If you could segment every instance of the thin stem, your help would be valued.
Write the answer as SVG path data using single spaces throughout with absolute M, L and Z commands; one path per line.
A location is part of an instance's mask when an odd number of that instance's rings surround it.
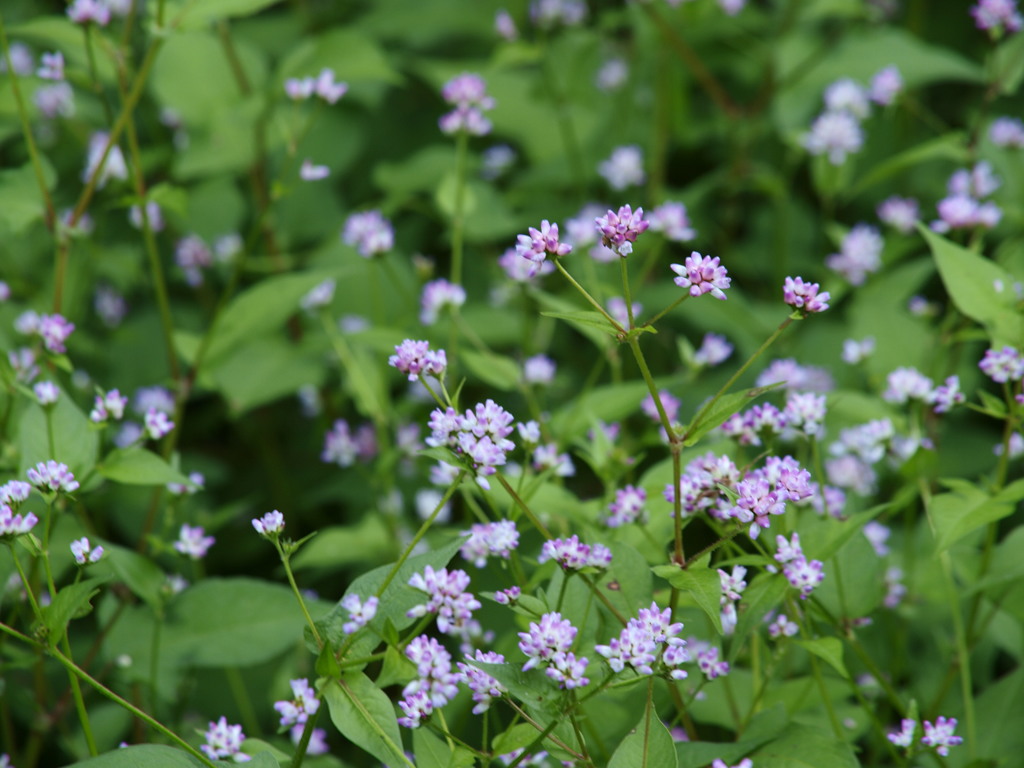
M 634 328 L 635 324 L 631 294 L 628 276 L 627 260 L 624 258 L 620 258 L 620 265 L 621 277 L 623 288 L 624 298 L 626 305 L 629 329 Z
M 598 312 L 604 316 L 619 334 L 625 334 L 626 330 L 613 318 L 609 314 L 593 296 L 585 289 L 567 272 L 558 259 L 554 259 L 555 266 L 561 273 L 584 297 Z
M 323 707 L 318 707 L 307 719 L 298 745 L 291 761 L 291 768 L 300 768 L 307 752 L 308 746 L 314 731 L 317 720 Z
M 515 490 L 510 485 L 504 475 L 497 472 L 495 476 L 516 504 L 523 512 L 534 526 L 545 538 L 550 540 L 554 537 L 547 528 L 536 516 Z
M 286 552 L 282 546 L 279 539 L 275 538 L 273 542 L 279 554 L 280 558 L 285 570 L 286 576 L 299 604 L 301 610 L 311 630 L 314 640 L 319 648 L 323 648 L 323 641 L 309 612 L 304 599 L 298 587 L 292 570 L 290 564 L 290 553 Z
M 456 137 L 455 156 L 455 191 L 452 224 L 452 241 L 451 282 L 457 285 L 462 285 L 462 273 L 464 234 L 464 214 L 466 183 L 466 170 L 468 151 L 468 140 L 469 134 L 465 131 L 459 131 Z

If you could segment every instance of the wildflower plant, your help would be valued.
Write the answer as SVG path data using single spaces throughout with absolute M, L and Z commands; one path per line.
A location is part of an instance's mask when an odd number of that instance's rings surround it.
M 1024 498 L 1024 260 L 1020 259 L 1021 15 L 1016 0 L 930 5 L 927 19 L 886 2 L 795 4 L 661 0 L 616 4 L 542 0 L 489 9 L 463 0 L 358 4 L 77 0 L 58 10 L 15 0 L 0 10 L 0 611 L 2 765 L 126 765 L 577 766 L 969 766 L 1012 764 L 1021 750 L 1008 715 L 1022 708 L 1020 503 Z

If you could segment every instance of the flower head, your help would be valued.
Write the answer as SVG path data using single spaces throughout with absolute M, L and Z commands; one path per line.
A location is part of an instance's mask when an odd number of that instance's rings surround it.
M 430 350 L 428 341 L 418 341 L 407 339 L 400 344 L 395 346 L 395 354 L 389 357 L 388 364 L 407 374 L 409 381 L 415 381 L 422 375 L 430 375 L 439 379 L 443 377 L 447 366 L 445 350 Z
M 320 705 L 316 692 L 310 685 L 306 677 L 289 681 L 293 694 L 293 699 L 274 702 L 274 709 L 280 714 L 280 726 L 287 727 L 298 724 L 304 725 L 310 716 L 316 713 Z
M 702 256 L 694 250 L 683 265 L 675 264 L 670 265 L 673 272 L 678 275 L 674 280 L 676 285 L 689 291 L 690 296 L 695 297 L 708 293 L 718 299 L 723 300 L 727 298 L 723 290 L 730 288 L 731 280 L 725 267 L 721 266 L 719 257 Z
M 378 596 L 370 596 L 364 602 L 358 594 L 350 593 L 341 600 L 340 604 L 349 614 L 349 620 L 343 624 L 342 631 L 346 634 L 352 634 L 368 624 L 375 617 L 379 604 Z
M 619 208 L 618 212 L 608 210 L 605 216 L 596 218 L 595 223 L 603 245 L 623 257 L 628 256 L 632 251 L 632 245 L 640 234 L 644 232 L 650 226 L 650 222 L 643 220 L 643 208 L 638 208 L 634 212 L 628 204 Z
M 24 515 L 14 513 L 11 507 L 6 503 L 0 503 L 0 539 L 7 538 L 12 538 L 29 533 L 38 521 L 37 516 L 30 512 Z
M 640 147 L 633 145 L 618 147 L 614 149 L 610 157 L 599 165 L 598 171 L 612 189 L 617 191 L 643 184 L 646 178 L 643 167 L 643 155 Z
M 860 125 L 856 117 L 845 111 L 826 111 L 817 118 L 812 125 L 809 133 L 803 137 L 803 145 L 813 155 L 827 155 L 832 165 L 840 165 L 844 163 L 848 155 L 858 152 L 863 144 L 863 136 Z
M 285 522 L 283 514 L 276 510 L 264 514 L 261 518 L 256 518 L 251 521 L 254 528 L 260 535 L 269 538 L 275 537 L 282 533 L 285 527 Z
M 98 562 L 102 557 L 104 553 L 104 548 L 98 545 L 94 547 L 90 542 L 88 538 L 84 537 L 74 541 L 70 545 L 70 549 L 77 565 L 82 566 Z
M 521 234 L 517 236 L 516 254 L 532 262 L 536 265 L 530 275 L 536 274 L 539 269 L 539 265 L 543 263 L 549 254 L 558 257 L 566 255 L 572 251 L 572 246 L 566 243 L 559 243 L 559 229 L 557 224 L 553 224 L 546 220 L 542 220 L 540 229 L 529 227 L 527 235 Z
M 363 258 L 371 258 L 377 254 L 384 253 L 391 250 L 394 245 L 394 233 L 391 223 L 385 219 L 379 210 L 372 210 L 350 215 L 346 221 L 342 235 L 343 243 L 355 247 Z
M 466 301 L 466 293 L 462 286 L 455 284 L 443 279 L 439 279 L 427 283 L 424 287 L 421 297 L 421 308 L 420 321 L 425 325 L 433 325 L 438 319 L 442 311 L 448 307 L 460 308 Z
M 211 536 L 206 536 L 204 528 L 200 526 L 190 526 L 184 523 L 181 527 L 178 540 L 174 542 L 173 547 L 180 553 L 189 557 L 194 560 L 202 559 L 207 553 L 209 549 L 215 542 L 215 538 Z
M 957 725 L 957 719 L 939 716 L 934 725 L 929 721 L 924 721 L 924 735 L 921 741 L 922 745 L 935 747 L 938 754 L 944 757 L 949 754 L 949 747 L 961 744 L 963 739 L 953 733 Z
M 42 492 L 60 492 L 71 493 L 79 488 L 79 483 L 66 465 L 53 460 L 37 463 L 34 468 L 30 468 L 27 472 L 28 480 Z
M 226 717 L 222 716 L 216 723 L 211 721 L 208 730 L 203 734 L 207 742 L 201 746 L 202 751 L 211 759 L 230 759 L 236 762 L 246 762 L 250 760 L 250 756 L 240 752 L 242 743 L 246 738 L 241 725 L 231 725 L 227 723 Z
M 783 290 L 785 303 L 798 308 L 803 309 L 804 313 L 817 313 L 827 310 L 829 306 L 830 295 L 827 291 L 819 293 L 819 283 L 805 283 L 800 276 L 793 278 L 788 276 L 785 280 Z

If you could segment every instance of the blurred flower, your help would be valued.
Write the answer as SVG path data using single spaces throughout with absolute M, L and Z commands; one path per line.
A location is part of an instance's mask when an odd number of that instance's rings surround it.
M 805 148 L 813 155 L 826 154 L 833 165 L 840 165 L 844 163 L 848 155 L 858 152 L 863 144 L 863 135 L 859 123 L 855 117 L 846 112 L 825 112 L 815 119 L 809 132 L 803 136 L 802 141 Z
M 89 140 L 85 167 L 81 176 L 83 183 L 88 183 L 93 176 L 98 173 L 96 188 L 101 190 L 110 179 L 126 180 L 128 176 L 128 169 L 123 155 L 119 146 L 113 144 L 107 152 L 107 147 L 109 140 L 109 134 L 101 131 L 93 133 Z M 106 159 L 102 159 L 106 151 Z
M 40 114 L 49 119 L 60 117 L 69 118 L 74 116 L 76 111 L 73 91 L 70 85 L 64 81 L 39 87 L 33 94 L 33 101 Z M 106 182 L 104 178 L 99 186 Z
M 609 298 L 607 302 L 607 307 L 609 315 L 624 327 L 629 324 L 629 320 L 625 300 L 621 297 L 615 296 Z M 631 307 L 634 319 L 639 316 L 642 311 L 642 305 L 638 302 L 633 302 Z
M 145 434 L 149 439 L 158 440 L 162 438 L 171 432 L 175 425 L 163 411 L 152 408 L 146 412 L 144 419 Z
M 206 536 L 204 528 L 200 526 L 191 526 L 183 524 L 180 530 L 178 540 L 174 542 L 173 546 L 175 550 L 195 560 L 205 557 L 209 549 L 215 542 L 215 538 L 211 536 Z
M 445 350 L 430 350 L 428 341 L 419 341 L 406 339 L 400 344 L 395 346 L 395 354 L 389 357 L 388 365 L 394 367 L 403 373 L 407 374 L 409 381 L 415 381 L 423 374 L 431 375 L 439 379 L 443 377 L 447 364 Z
M 1024 148 L 1024 123 L 1018 118 L 1003 116 L 994 120 L 989 129 L 989 139 L 997 146 L 1007 148 Z
M 921 745 L 935 747 L 938 754 L 944 757 L 949 755 L 949 747 L 961 744 L 963 739 L 952 734 L 957 725 L 957 719 L 939 716 L 934 725 L 929 721 L 924 721 L 924 735 L 921 740 Z
M 325 165 L 314 165 L 310 159 L 306 158 L 302 163 L 299 172 L 300 179 L 304 181 L 317 181 L 327 178 L 330 174 L 330 169 Z
M 463 287 L 443 279 L 438 279 L 425 284 L 421 296 L 421 306 L 420 321 L 425 325 L 433 325 L 438 319 L 442 311 L 448 308 L 457 308 L 463 306 L 466 300 L 466 293 Z
M 341 607 L 348 611 L 348 621 L 341 625 L 341 631 L 347 635 L 351 635 L 369 624 L 377 614 L 377 607 L 380 601 L 376 595 L 371 595 L 364 601 L 354 592 L 345 596 L 341 601 Z
M 693 354 L 693 362 L 699 365 L 705 365 L 709 367 L 713 367 L 728 360 L 733 351 L 733 347 L 725 337 L 716 333 L 705 333 L 699 349 Z
M 285 520 L 283 514 L 276 510 L 264 514 L 261 518 L 256 518 L 251 521 L 254 528 L 260 535 L 269 538 L 279 535 L 285 529 Z
M 357 459 L 365 461 L 372 459 L 377 452 L 377 442 L 373 427 L 369 424 L 363 424 L 353 433 L 347 421 L 343 419 L 339 419 L 334 422 L 331 430 L 326 434 L 324 445 L 321 455 L 321 460 L 326 463 L 333 463 L 340 467 L 348 467 L 353 465 Z
M 878 271 L 881 266 L 881 253 L 884 246 L 884 242 L 877 229 L 862 223 L 854 226 L 842 240 L 839 253 L 830 255 L 826 259 L 826 266 L 843 275 L 853 286 L 862 285 L 868 274 Z
M 54 53 L 43 52 L 40 59 L 41 63 L 36 73 L 39 78 L 49 80 L 60 81 L 64 80 L 64 59 L 61 52 L 52 52 Z
M 558 257 L 566 255 L 572 251 L 572 246 L 566 243 L 559 242 L 559 231 L 557 223 L 553 224 L 546 219 L 541 222 L 540 230 L 530 226 L 526 235 L 521 234 L 517 236 L 516 252 L 520 256 L 534 263 L 536 272 L 549 254 Z
M 495 13 L 494 28 L 498 35 L 508 41 L 515 41 L 518 37 L 518 31 L 512 17 L 506 9 L 502 8 Z
M 869 336 L 859 341 L 852 339 L 844 339 L 841 357 L 844 362 L 851 365 L 857 364 L 873 354 L 875 347 L 875 342 L 874 337 Z
M 880 220 L 905 234 L 912 232 L 919 216 L 919 205 L 917 200 L 913 198 L 902 198 L 898 196 L 891 196 L 882 202 L 876 210 L 878 216 Z
M 898 732 L 894 732 L 887 734 L 887 738 L 895 745 L 900 747 L 909 748 L 913 742 L 916 729 L 916 721 L 911 719 L 903 719 L 901 722 L 901 730 Z
M 872 79 L 869 91 L 869 99 L 882 106 L 889 106 L 903 89 L 903 80 L 899 70 L 896 66 L 888 66 L 878 72 Z
M 203 283 L 203 270 L 212 265 L 212 253 L 209 247 L 201 237 L 195 234 L 190 234 L 177 242 L 175 248 L 175 261 L 179 268 L 183 271 L 187 284 L 192 287 L 197 287 Z
M 464 73 L 449 80 L 442 88 L 441 95 L 448 104 L 454 105 L 455 109 L 439 118 L 439 125 L 442 132 L 448 135 L 463 131 L 471 135 L 485 135 L 491 131 L 491 122 L 484 117 L 483 112 L 494 108 L 495 100 L 486 94 L 486 86 L 484 81 L 478 74 Z
M 379 210 L 372 210 L 364 212 L 351 214 L 346 221 L 342 235 L 343 242 L 348 245 L 354 246 L 363 257 L 370 258 L 377 254 L 389 251 L 394 247 L 394 233 L 391 223 L 383 217 Z
M 615 148 L 610 157 L 599 165 L 598 172 L 607 182 L 613 190 L 622 190 L 628 187 L 641 185 L 646 179 L 643 167 L 643 155 L 639 146 L 630 145 Z
M 110 10 L 104 0 L 75 0 L 66 8 L 66 14 L 72 22 L 82 24 L 95 23 L 100 26 L 106 26 L 110 20 Z
M 290 680 L 290 685 L 294 698 L 290 700 L 282 700 L 275 702 L 273 706 L 280 716 L 280 727 L 288 727 L 298 724 L 303 726 L 310 716 L 318 711 L 320 703 L 315 690 L 309 684 L 308 679 L 304 678 Z
M 163 230 L 165 225 L 161 208 L 157 202 L 150 200 L 145 203 L 145 208 L 146 218 L 150 228 L 154 232 L 159 232 Z M 138 205 L 132 205 L 129 210 L 129 220 L 133 227 L 140 230 L 143 229 L 142 207 Z
M 583 0 L 532 0 L 529 11 L 531 20 L 535 26 L 544 29 L 551 29 L 559 25 L 566 26 L 577 26 L 587 17 L 587 6 Z
M 528 384 L 541 385 L 548 385 L 553 381 L 556 370 L 556 365 L 554 360 L 547 356 L 542 354 L 538 354 L 523 361 L 523 381 Z
M 824 94 L 824 100 L 828 111 L 834 113 L 844 112 L 859 120 L 867 118 L 870 113 L 868 94 L 863 87 L 851 79 L 845 78 L 837 81 L 828 86 Z
M 33 391 L 39 404 L 43 406 L 51 405 L 57 402 L 60 393 L 59 389 L 55 383 L 51 381 L 43 381 L 36 383 L 33 387 Z
M 70 545 L 70 549 L 77 564 L 81 566 L 98 562 L 102 557 L 104 553 L 104 548 L 98 545 L 94 547 L 90 542 L 88 538 L 84 537 L 74 541 Z
M 60 492 L 71 493 L 79 488 L 79 484 L 66 464 L 51 460 L 44 462 L 37 463 L 34 468 L 28 469 L 26 474 L 29 482 L 42 492 Z
M 730 287 L 731 280 L 725 267 L 720 266 L 720 258 L 703 256 L 694 250 L 685 261 L 685 265 L 675 264 L 670 265 L 672 271 L 679 275 L 674 279 L 675 285 L 688 290 L 691 297 L 695 297 L 708 293 L 717 299 L 724 300 L 728 297 L 723 292 Z
M 503 176 L 514 163 L 517 158 L 517 154 L 513 148 L 506 144 L 499 144 L 488 148 L 481 154 L 481 175 L 484 179 L 493 180 Z
M 629 71 L 625 61 L 620 58 L 611 58 L 604 62 L 598 71 L 595 78 L 595 83 L 598 88 L 603 91 L 614 91 L 620 88 L 628 79 Z
M 299 304 L 302 309 L 308 312 L 311 312 L 322 307 L 329 306 L 333 300 L 336 287 L 336 281 L 332 278 L 328 278 L 315 286 L 300 299 Z
M 9 49 L 10 60 L 11 60 L 13 72 L 20 76 L 27 76 L 32 74 L 35 68 L 35 64 L 34 57 L 31 50 L 26 44 L 19 42 L 11 42 Z M 0 55 L 0 73 L 6 73 L 8 70 L 6 57 Z
M 241 752 L 241 744 L 246 738 L 241 725 L 229 725 L 223 715 L 216 723 L 210 721 L 208 730 L 204 733 L 205 743 L 201 745 L 202 751 L 211 759 L 219 760 L 229 758 L 236 762 L 247 762 L 252 758 Z
M 1024 19 L 1017 10 L 1017 0 L 979 0 L 970 10 L 978 28 L 989 32 L 994 39 L 998 39 L 1004 32 L 1017 32 L 1024 24 Z
M 688 242 L 696 238 L 696 231 L 691 227 L 686 207 L 683 203 L 679 202 L 668 201 L 655 208 L 647 217 L 652 231 L 661 232 L 667 240 L 674 242 Z

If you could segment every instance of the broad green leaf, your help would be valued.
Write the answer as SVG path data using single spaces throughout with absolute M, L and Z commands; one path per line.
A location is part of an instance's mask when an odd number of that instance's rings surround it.
M 164 602 L 163 591 L 167 576 L 153 560 L 126 548 L 114 545 L 105 545 L 106 555 L 98 567 L 105 563 L 116 577 L 126 585 L 131 592 L 154 608 Z
M 526 723 L 519 723 L 494 737 L 492 741 L 492 748 L 495 754 L 501 755 L 510 753 L 516 750 L 525 748 L 536 740 L 539 731 L 533 726 Z
M 677 768 L 678 758 L 671 734 L 654 712 L 648 711 L 640 720 L 632 731 L 621 742 L 608 763 L 608 768 Z
M 1008 755 L 1019 755 L 1024 753 L 1024 730 L 1020 726 L 1020 713 L 1024 705 L 1024 668 L 1019 667 L 995 682 L 978 694 L 976 701 L 977 749 L 979 757 L 991 757 L 995 764 L 1006 761 Z
M 774 383 L 770 386 L 753 388 L 740 392 L 729 393 L 722 396 L 707 411 L 699 412 L 684 433 L 684 446 L 691 446 L 698 442 L 706 433 L 722 424 L 732 415 L 752 403 L 753 400 L 781 385 Z
M 995 263 L 932 232 L 920 224 L 919 229 L 932 251 L 945 287 L 958 310 L 986 327 L 992 340 L 992 346 L 999 347 L 1005 344 L 1016 345 L 1024 335 L 1024 319 L 1016 309 L 1016 295 L 1012 288 L 1014 281 L 1012 275 Z
M 158 455 L 140 447 L 113 450 L 97 467 L 98 473 L 110 480 L 123 484 L 138 485 L 163 485 L 170 483 L 190 484 L 188 478 L 174 468 Z
M 147 768 L 151 766 L 159 766 L 163 768 L 202 768 L 205 764 L 198 758 L 178 749 L 163 745 L 143 744 L 118 748 L 98 756 L 72 764 L 77 768 Z
M 843 650 L 841 641 L 833 637 L 827 637 L 810 640 L 796 640 L 795 642 L 810 652 L 824 660 L 845 678 L 850 679 L 843 661 Z
M 313 568 L 336 570 L 348 567 L 353 563 L 378 562 L 386 555 L 394 553 L 395 543 L 392 530 L 379 514 L 367 514 L 358 524 L 323 528 L 291 559 L 294 570 Z
M 788 715 L 783 703 L 776 703 L 773 707 L 759 712 L 753 717 L 748 727 L 744 731 L 743 736 L 738 742 L 714 742 L 698 741 L 677 743 L 676 747 L 680 768 L 707 768 L 714 759 L 721 759 L 730 765 L 738 762 L 746 755 L 758 747 L 777 737 L 785 727 L 788 721 Z
M 964 588 L 964 596 L 995 588 L 996 593 L 1009 586 L 1021 583 L 1024 578 L 1024 527 L 1017 527 L 1006 536 L 996 547 L 992 558 L 992 562 L 985 576 L 981 579 L 972 583 Z
M 648 391 L 647 385 L 641 381 L 597 387 L 572 401 L 555 412 L 550 423 L 553 432 L 564 440 L 570 440 L 582 434 L 591 427 L 595 419 L 608 423 L 619 420 L 638 411 L 641 402 Z
M 730 663 L 734 661 L 744 644 L 749 634 L 757 627 L 761 626 L 766 615 L 777 607 L 782 600 L 789 585 L 786 579 L 780 574 L 762 574 L 754 578 L 742 595 L 741 606 L 737 626 L 730 643 L 728 657 Z
M 821 768 L 826 765 L 830 768 L 862 768 L 848 743 L 837 740 L 832 732 L 793 722 L 784 732 L 780 738 L 760 748 L 751 757 L 756 768 Z
M 1003 518 L 1013 513 L 1024 489 L 1024 480 L 1018 480 L 994 496 L 989 495 L 980 489 L 964 481 L 947 482 L 953 489 L 949 492 L 932 497 L 930 512 L 935 529 L 937 550 L 942 552 L 966 535 L 979 527 Z
M 77 478 L 82 479 L 95 465 L 100 437 L 85 415 L 67 394 L 62 394 L 50 412 L 55 450 L 50 452 L 46 412 L 34 403 L 24 411 L 18 426 L 18 445 L 20 452 L 19 474 L 24 475 L 26 470 L 40 462 L 52 459 L 65 463 Z
M 176 0 L 165 10 L 169 18 L 174 19 L 176 26 L 182 29 L 202 29 L 217 21 L 250 16 L 275 4 L 280 0 L 205 0 L 195 3 Z
M 721 579 L 717 571 L 709 568 L 693 568 L 685 570 L 672 565 L 662 565 L 651 569 L 658 575 L 669 581 L 672 586 L 682 590 L 690 595 L 698 606 L 707 614 L 719 635 L 723 634 L 721 619 Z
M 495 354 L 487 354 L 470 350 L 466 350 L 459 353 L 459 361 L 465 365 L 470 374 L 487 384 L 503 391 L 515 390 L 522 377 L 520 365 L 510 358 Z
M 965 136 L 959 132 L 954 132 L 923 143 L 914 145 L 879 164 L 866 173 L 851 186 L 848 195 L 853 198 L 865 190 L 890 178 L 909 168 L 913 168 L 932 160 L 945 160 L 960 164 L 968 162 L 970 156 L 965 144 Z
M 380 161 L 374 165 L 373 176 L 374 183 L 379 187 L 393 194 L 404 196 L 412 195 L 418 192 L 427 192 L 434 189 L 438 179 L 454 167 L 454 151 L 450 143 L 426 146 L 397 162 Z
M 606 577 L 602 580 L 599 588 L 626 619 L 635 615 L 639 609 L 648 607 L 653 599 L 653 591 L 651 571 L 646 560 L 635 548 L 624 542 L 608 542 L 613 557 Z
M 90 600 L 99 591 L 98 586 L 105 581 L 105 577 L 92 578 L 65 586 L 58 590 L 57 594 L 50 605 L 44 609 L 44 623 L 48 631 L 47 641 L 54 647 L 62 639 L 67 629 L 68 623 L 87 607 Z
M 319 385 L 325 377 L 320 355 L 310 349 L 305 349 L 277 335 L 269 335 L 251 339 L 220 358 L 207 372 L 210 381 L 222 394 L 233 416 L 238 417 L 257 407 L 294 394 L 305 385 Z
M 565 320 L 582 332 L 585 327 L 596 330 L 614 338 L 618 336 L 618 332 L 605 317 L 595 310 L 579 310 L 575 311 L 547 311 L 541 312 L 542 316 Z
M 265 662 L 301 642 L 304 620 L 293 593 L 285 586 L 247 578 L 206 578 L 179 595 L 171 605 L 162 645 L 167 651 L 179 654 L 186 663 L 199 667 L 245 666 Z M 314 618 L 319 609 L 311 606 Z
M 44 201 L 33 167 L 29 162 L 17 168 L 0 171 L 0 229 L 12 235 L 21 235 L 33 223 L 42 221 L 46 212 Z M 40 156 L 46 186 L 48 190 L 53 188 L 56 178 L 54 170 L 44 156 Z
M 417 768 L 449 768 L 449 764 L 452 757 L 452 749 L 442 740 L 424 727 L 413 729 L 413 752 L 416 757 Z
M 544 310 L 552 313 L 552 317 L 567 316 L 576 316 L 581 314 L 587 318 L 589 322 L 575 324 L 572 326 L 601 350 L 608 348 L 610 343 L 607 335 L 616 333 L 610 324 L 598 313 L 592 310 L 588 313 L 579 309 L 579 304 L 539 290 L 531 290 L 530 293 Z M 600 318 L 596 328 L 591 324 L 594 320 L 594 316 Z
M 354 744 L 393 768 L 404 766 L 415 767 L 404 755 L 401 736 L 393 705 L 388 697 L 362 672 L 346 672 L 338 679 L 327 681 L 322 692 L 328 706 L 332 722 L 345 737 Z

